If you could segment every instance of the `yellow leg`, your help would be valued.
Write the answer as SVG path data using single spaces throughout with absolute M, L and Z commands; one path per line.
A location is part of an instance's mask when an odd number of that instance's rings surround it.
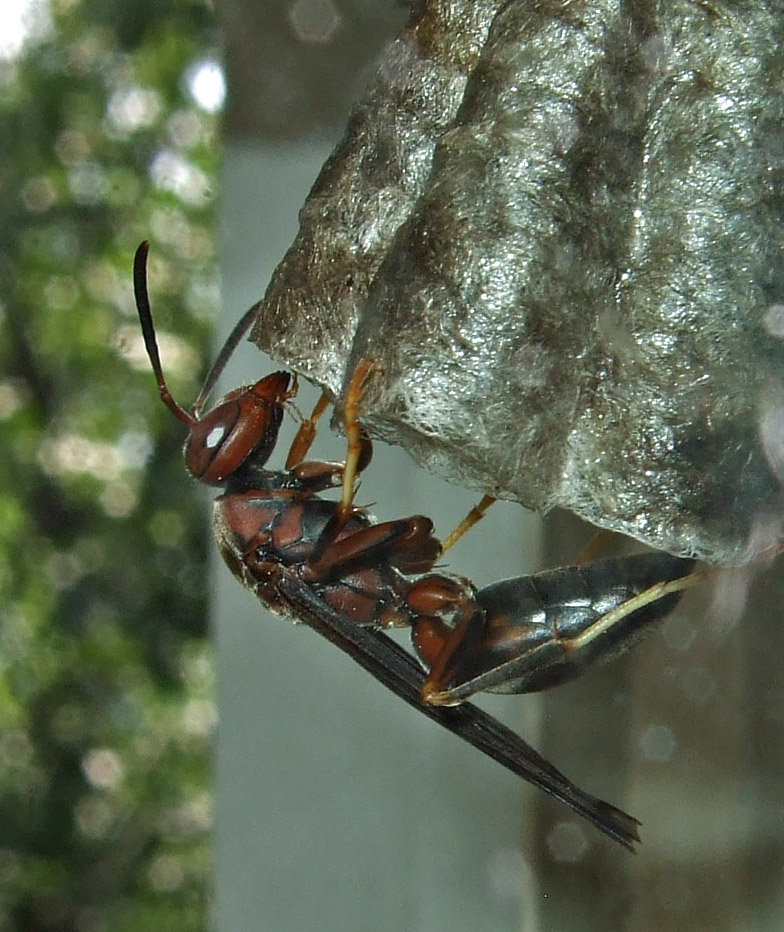
M 330 397 L 323 391 L 309 418 L 303 420 L 293 441 L 286 460 L 286 469 L 290 470 L 303 461 L 308 453 L 315 438 L 318 422 L 327 409 L 330 403 Z
M 606 549 L 614 539 L 619 536 L 615 532 L 605 529 L 600 529 L 591 538 L 580 551 L 574 562 L 577 565 L 582 565 L 594 561 L 602 551 Z
M 474 506 L 471 510 L 455 529 L 444 539 L 442 546 L 442 554 L 448 550 L 471 528 L 480 521 L 488 509 L 496 500 L 493 496 L 485 495 L 478 505 Z
M 623 603 L 615 609 L 603 616 L 594 624 L 587 628 L 577 636 L 566 641 L 570 649 L 580 649 L 623 618 L 640 609 L 670 594 L 688 589 L 706 580 L 717 569 L 706 567 L 698 569 L 687 575 L 671 581 L 663 581 L 655 584 L 646 590 Z
M 348 443 L 343 479 L 343 493 L 340 509 L 343 520 L 347 519 L 352 512 L 358 466 L 367 442 L 359 418 L 359 405 L 365 384 L 371 373 L 379 367 L 374 359 L 364 359 L 356 367 L 346 392 L 343 412 L 345 429 Z

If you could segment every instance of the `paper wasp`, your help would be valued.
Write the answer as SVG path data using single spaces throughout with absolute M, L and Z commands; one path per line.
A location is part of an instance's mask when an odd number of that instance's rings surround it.
M 355 479 L 370 463 L 373 447 L 357 416 L 364 383 L 374 369 L 371 360 L 359 368 L 349 387 L 342 413 L 349 446 L 345 462 L 308 460 L 317 422 L 330 403 L 323 395 L 311 417 L 303 420 L 282 470 L 267 470 L 266 462 L 274 450 L 285 410 L 297 393 L 297 378 L 280 371 L 230 393 L 205 414 L 202 410 L 226 363 L 257 314 L 253 306 L 230 335 L 190 412 L 181 407 L 170 394 L 162 370 L 146 284 L 147 242 L 138 248 L 134 264 L 135 297 L 146 347 L 163 402 L 190 429 L 185 445 L 185 466 L 197 480 L 225 488 L 214 505 L 214 530 L 219 549 L 232 573 L 272 611 L 313 628 L 352 657 L 399 697 L 516 773 L 565 803 L 628 849 L 638 840 L 637 819 L 579 789 L 510 729 L 465 700 L 479 691 L 526 692 L 541 690 L 575 677 L 588 665 L 626 649 L 645 628 L 671 611 L 684 589 L 693 584 L 692 561 L 657 553 L 571 566 L 500 582 L 479 590 L 464 578 L 431 570 L 444 551 L 427 516 L 418 515 L 380 523 L 353 502 Z M 385 628 L 409 626 L 419 662 L 384 633 Z M 330 489 L 343 489 L 338 501 L 320 497 Z M 482 507 L 463 526 L 475 524 Z

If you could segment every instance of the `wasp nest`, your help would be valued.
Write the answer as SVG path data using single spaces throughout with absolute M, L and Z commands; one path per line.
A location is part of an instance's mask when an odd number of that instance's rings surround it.
M 673 552 L 724 562 L 748 559 L 781 537 L 781 475 L 784 468 L 784 85 L 784 11 L 771 0 L 433 0 L 415 5 L 409 25 L 391 47 L 303 208 L 299 235 L 273 278 L 253 337 L 263 349 L 339 397 L 357 362 L 369 356 L 379 363 L 363 399 L 362 417 L 376 436 L 405 446 L 419 463 L 457 481 L 542 511 L 563 506 L 593 522 Z

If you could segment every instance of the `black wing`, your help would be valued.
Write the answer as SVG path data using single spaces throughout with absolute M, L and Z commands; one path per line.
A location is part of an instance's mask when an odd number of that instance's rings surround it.
M 293 608 L 293 614 L 349 655 L 385 686 L 416 709 L 476 747 L 511 771 L 564 803 L 618 843 L 633 851 L 635 842 L 639 841 L 638 820 L 615 807 L 582 791 L 519 736 L 487 713 L 469 703 L 451 707 L 429 705 L 420 698 L 425 674 L 413 657 L 380 631 L 357 625 L 333 609 L 296 578 L 286 575 L 277 581 L 279 594 Z

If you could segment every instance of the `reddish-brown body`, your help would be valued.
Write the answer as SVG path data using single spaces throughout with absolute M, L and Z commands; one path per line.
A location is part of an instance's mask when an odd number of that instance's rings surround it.
M 345 464 L 306 460 L 318 420 L 328 405 L 324 398 L 301 426 L 282 471 L 269 471 L 264 466 L 276 443 L 285 405 L 296 395 L 296 380 L 278 371 L 248 387 L 233 391 L 205 415 L 200 411 L 223 366 L 254 317 L 253 307 L 235 328 L 190 413 L 171 397 L 162 373 L 146 287 L 147 243 L 136 254 L 134 283 L 144 339 L 164 403 L 190 428 L 185 450 L 186 466 L 197 479 L 226 488 L 215 504 L 214 529 L 220 551 L 231 571 L 273 611 L 309 625 L 339 646 L 407 702 L 576 810 L 608 835 L 630 848 L 637 838 L 636 819 L 581 791 L 516 735 L 464 700 L 480 690 L 521 692 L 545 688 L 578 674 L 587 664 L 625 648 L 643 628 L 669 611 L 686 583 L 690 562 L 660 554 L 574 567 L 500 583 L 479 592 L 465 579 L 431 571 L 442 550 L 429 519 L 420 515 L 379 523 L 353 504 L 354 479 L 369 463 L 373 448 L 358 422 L 358 402 L 372 363 L 358 367 L 343 410 L 349 450 Z M 429 672 L 423 672 L 414 659 L 381 632 L 392 626 L 411 626 L 416 651 Z M 320 498 L 322 492 L 341 486 L 341 501 Z M 483 507 L 464 526 L 475 523 Z
M 370 549 L 370 536 L 385 540 L 411 530 L 409 522 L 393 522 L 374 526 L 366 515 L 358 510 L 339 526 L 332 539 L 332 546 L 346 545 L 345 557 L 337 568 L 333 562 L 323 572 L 312 558 L 316 545 L 327 528 L 336 521 L 339 503 L 292 490 L 252 490 L 223 495 L 215 502 L 214 525 L 221 552 L 241 559 L 245 581 L 270 608 L 280 613 L 291 615 L 291 610 L 280 597 L 275 585 L 276 577 L 283 572 L 289 574 L 308 587 L 328 605 L 356 624 L 384 628 L 409 625 L 412 617 L 405 600 L 412 583 L 391 563 L 377 560 L 377 548 Z M 434 557 L 441 551 L 428 519 L 420 518 L 415 534 Z M 358 533 L 362 547 L 355 550 Z

